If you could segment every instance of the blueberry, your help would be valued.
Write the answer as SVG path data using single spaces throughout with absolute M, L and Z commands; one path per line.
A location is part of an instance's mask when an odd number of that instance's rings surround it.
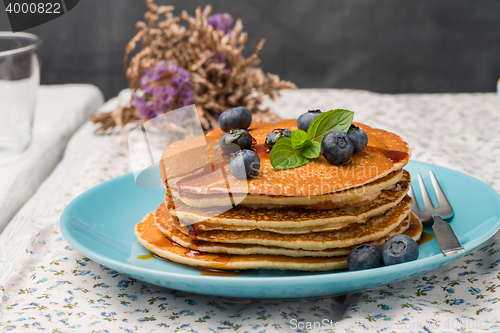
M 357 247 L 350 252 L 347 258 L 347 263 L 349 271 L 354 271 L 367 269 L 380 267 L 382 264 L 382 257 L 381 250 L 378 246 L 371 244 L 364 244 Z
M 298 129 L 305 131 L 308 129 L 311 123 L 318 115 L 322 113 L 321 110 L 317 109 L 318 110 L 310 110 L 298 117 L 297 121 L 297 125 Z
M 258 155 L 254 151 L 250 150 L 241 150 L 233 154 L 232 153 L 229 163 L 229 168 L 231 172 L 236 178 L 240 179 L 245 180 L 249 177 L 253 177 L 258 175 L 260 167 L 260 159 Z
M 348 136 L 353 144 L 354 148 L 353 154 L 355 154 L 362 151 L 366 146 L 368 142 L 368 138 L 366 133 L 361 129 L 354 125 L 352 123 L 347 133 Z
M 382 252 L 382 258 L 385 265 L 392 265 L 406 262 L 418 259 L 419 251 L 418 246 L 416 242 L 410 237 L 402 234 L 398 234 L 391 237 L 381 246 Z
M 346 133 L 338 130 L 333 130 L 335 131 L 328 132 L 324 137 L 322 141 L 321 147 L 323 155 L 330 164 L 339 165 L 348 161 L 352 156 L 354 147 Z
M 270 132 L 266 138 L 265 143 L 265 147 L 269 149 L 273 149 L 272 148 L 278 140 L 282 137 L 287 137 L 291 138 L 291 131 L 288 129 L 281 128 L 277 128 Z
M 247 109 L 243 107 L 238 107 L 229 109 L 220 114 L 218 120 L 219 126 L 225 133 L 232 129 L 248 129 L 251 124 L 252 120 L 252 116 L 251 112 Z
M 223 151 L 228 154 L 237 152 L 239 150 L 250 149 L 255 142 L 254 138 L 250 134 L 247 130 L 241 129 L 234 129 L 236 130 L 231 130 L 223 135 L 220 140 L 220 145 Z

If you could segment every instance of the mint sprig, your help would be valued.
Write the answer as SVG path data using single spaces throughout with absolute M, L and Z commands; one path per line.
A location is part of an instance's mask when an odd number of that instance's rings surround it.
M 329 132 L 335 130 L 339 130 L 347 132 L 352 122 L 354 116 L 354 112 L 348 110 L 340 109 L 335 109 L 323 113 L 317 116 L 311 123 L 307 131 L 310 139 L 311 140 L 321 143 L 325 135 Z
M 309 159 L 313 159 L 319 157 L 319 156 L 321 152 L 321 144 L 318 142 L 314 141 L 310 141 L 310 145 L 303 147 L 300 151 L 303 156 Z
M 271 165 L 272 165 L 274 169 L 280 170 L 293 168 L 301 166 L 307 164 L 310 160 L 303 155 L 300 150 L 297 150 L 293 148 L 290 138 L 286 137 L 281 137 L 276 143 L 273 147 L 270 156 Z
M 308 163 L 313 159 L 319 157 L 321 150 L 321 143 L 325 135 L 329 132 L 335 130 L 339 130 L 347 132 L 353 120 L 354 112 L 342 109 L 335 109 L 320 114 L 312 121 L 307 131 L 297 130 L 291 132 L 291 138 L 283 137 L 278 140 L 271 151 L 270 158 L 271 164 L 275 169 L 280 170 L 299 167 Z
M 291 133 L 291 141 L 292 147 L 296 150 L 300 150 L 301 148 L 309 145 L 311 141 L 309 138 L 308 134 L 304 131 L 300 130 L 296 130 Z

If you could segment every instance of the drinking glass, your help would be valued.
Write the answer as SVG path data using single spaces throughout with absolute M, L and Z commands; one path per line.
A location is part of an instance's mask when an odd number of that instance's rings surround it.
M 19 32 L 0 32 L 0 161 L 8 157 L 14 156 L 24 151 L 31 143 L 34 112 L 40 77 L 39 61 L 37 51 L 41 44 L 41 39 L 37 36 L 29 33 Z

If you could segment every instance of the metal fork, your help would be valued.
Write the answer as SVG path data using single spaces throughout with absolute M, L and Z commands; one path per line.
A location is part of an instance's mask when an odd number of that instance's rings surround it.
M 454 214 L 453 209 L 441 188 L 432 170 L 429 171 L 431 180 L 438 203 L 437 208 L 433 205 L 420 173 L 418 175 L 418 181 L 421 191 L 424 210 L 420 210 L 415 197 L 413 190 L 410 186 L 408 195 L 412 198 L 412 205 L 411 209 L 423 222 L 427 222 L 432 218 L 434 221 L 432 228 L 442 253 L 446 256 L 458 254 L 465 251 L 456 236 L 451 226 L 442 219 L 450 219 Z

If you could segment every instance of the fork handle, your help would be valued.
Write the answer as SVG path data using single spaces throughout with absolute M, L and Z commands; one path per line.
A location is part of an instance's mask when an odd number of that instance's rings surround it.
M 465 250 L 460 243 L 455 234 L 452 228 L 449 223 L 445 222 L 439 215 L 433 215 L 432 217 L 434 221 L 433 227 L 432 228 L 442 253 L 446 256 L 457 254 L 464 252 Z

